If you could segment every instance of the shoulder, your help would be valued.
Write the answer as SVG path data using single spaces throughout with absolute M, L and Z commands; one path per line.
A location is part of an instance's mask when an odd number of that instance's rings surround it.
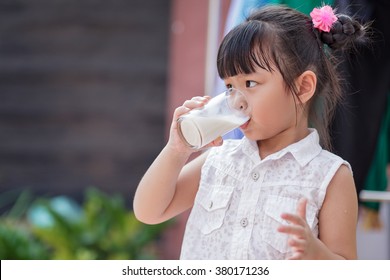
M 322 150 L 320 154 L 320 155 L 322 158 L 327 160 L 331 162 L 331 163 L 343 165 L 352 172 L 352 169 L 350 164 L 345 160 L 339 156 L 333 153 L 326 150 Z
M 351 192 L 354 188 L 353 178 L 352 175 L 352 171 L 349 163 L 340 157 L 328 151 L 321 149 L 318 153 L 308 164 L 305 168 L 309 171 L 305 177 L 305 180 L 310 180 L 315 183 L 318 189 L 318 204 L 320 208 L 321 208 L 328 193 L 338 189 L 345 187 L 342 185 L 346 182 L 348 182 L 349 187 L 348 187 Z
M 318 157 L 316 159 L 317 164 L 325 173 L 323 184 L 323 188 L 327 188 L 332 182 L 337 181 L 341 178 L 347 177 L 353 180 L 352 171 L 351 165 L 349 163 L 339 156 L 326 150 L 322 150 Z
M 335 192 L 340 193 L 338 194 L 344 193 L 349 196 L 350 195 L 356 196 L 356 192 L 354 180 L 349 166 L 342 164 L 338 168 L 329 184 L 328 188 L 328 192 Z

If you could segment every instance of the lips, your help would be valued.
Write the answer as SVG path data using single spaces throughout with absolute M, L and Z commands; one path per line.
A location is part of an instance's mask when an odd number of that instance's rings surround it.
M 247 122 L 240 126 L 240 129 L 244 130 L 248 127 L 250 120 L 247 121 Z

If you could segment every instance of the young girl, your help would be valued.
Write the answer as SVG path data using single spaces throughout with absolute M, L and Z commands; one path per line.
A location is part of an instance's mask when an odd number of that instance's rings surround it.
M 295 10 L 282 6 L 269 6 L 256 11 L 243 23 L 232 30 L 224 39 L 219 50 L 217 63 L 219 74 L 228 88 L 235 88 L 244 93 L 251 108 L 251 119 L 240 127 L 245 136 L 242 140 L 223 140 L 219 138 L 208 145 L 208 151 L 186 164 L 193 150 L 185 145 L 178 135 L 176 120 L 182 115 L 207 103 L 209 97 L 193 97 L 175 110 L 168 143 L 150 167 L 139 184 L 134 201 L 134 211 L 140 221 L 151 224 L 163 222 L 192 207 L 192 211 L 188 220 L 181 252 L 181 259 L 356 259 L 357 197 L 350 165 L 341 158 L 320 147 L 329 148 L 329 137 L 326 130 L 335 105 L 341 93 L 335 68 L 331 62 L 330 49 L 343 48 L 364 35 L 363 27 L 352 19 L 344 15 L 335 16 L 329 5 L 312 11 L 311 18 Z

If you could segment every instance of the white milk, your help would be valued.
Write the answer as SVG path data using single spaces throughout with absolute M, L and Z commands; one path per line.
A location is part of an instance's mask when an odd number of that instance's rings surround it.
M 212 116 L 205 117 L 199 116 L 190 115 L 180 118 L 179 131 L 185 140 L 191 147 L 195 148 L 199 148 L 204 146 L 221 136 L 245 123 L 249 118 L 249 117 L 244 118 L 235 116 Z

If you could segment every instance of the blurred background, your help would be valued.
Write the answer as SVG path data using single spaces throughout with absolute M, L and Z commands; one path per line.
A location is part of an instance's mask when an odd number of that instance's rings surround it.
M 165 110 L 167 95 L 167 80 L 169 41 L 170 1 L 115 0 L 111 1 L 93 0 L 80 1 L 72 0 L 0 0 L 0 191 L 30 188 L 36 194 L 65 194 L 80 199 L 85 187 L 94 186 L 108 192 L 118 191 L 129 198 L 140 177 L 164 143 Z
M 215 58 L 218 45 L 224 34 L 249 12 L 249 8 L 269 2 L 285 3 L 308 13 L 320 1 L 192 0 L 33 0 L 0 0 L 0 259 L 138 259 L 149 258 L 176 259 L 179 255 L 184 226 L 188 213 L 159 226 L 146 226 L 136 221 L 131 211 L 133 195 L 141 177 L 165 144 L 173 110 L 186 99 L 195 95 L 215 94 L 221 85 L 216 76 Z M 385 204 L 379 213 L 382 223 L 380 229 L 360 230 L 360 257 L 368 259 L 390 258 L 388 211 Z
M 164 144 L 165 118 L 167 102 L 167 87 L 171 0 L 114 0 L 110 1 L 96 0 L 0 0 L 0 206 L 3 213 L 11 209 L 22 193 L 29 191 L 30 202 L 38 197 L 51 198 L 62 196 L 82 204 L 88 188 L 94 188 L 107 195 L 107 200 L 117 193 L 123 196 L 124 209 L 131 209 L 133 194 L 140 178 Z M 19 204 L 28 205 L 27 201 Z

